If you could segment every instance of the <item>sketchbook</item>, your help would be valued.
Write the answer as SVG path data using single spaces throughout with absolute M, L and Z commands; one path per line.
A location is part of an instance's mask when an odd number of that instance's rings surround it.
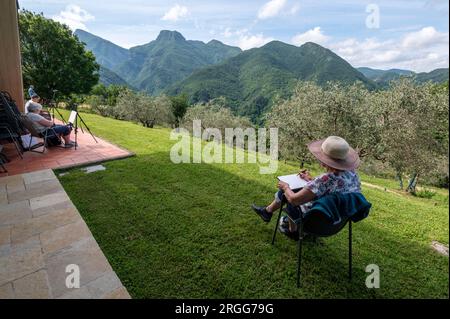
M 293 190 L 300 189 L 304 188 L 307 184 L 307 181 L 303 180 L 305 179 L 300 178 L 298 174 L 296 174 L 292 175 L 280 176 L 279 175 L 278 180 L 286 183 L 289 184 L 290 188 Z

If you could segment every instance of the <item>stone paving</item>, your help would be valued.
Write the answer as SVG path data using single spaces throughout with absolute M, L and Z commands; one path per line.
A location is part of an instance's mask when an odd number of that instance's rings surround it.
M 129 295 L 102 252 L 83 219 L 60 184 L 52 170 L 47 170 L 0 178 L 0 299 L 38 299 L 130 299 Z M 71 273 L 66 273 L 66 267 L 73 264 L 78 266 L 80 271 L 80 288 L 70 289 L 66 287 L 66 279 Z

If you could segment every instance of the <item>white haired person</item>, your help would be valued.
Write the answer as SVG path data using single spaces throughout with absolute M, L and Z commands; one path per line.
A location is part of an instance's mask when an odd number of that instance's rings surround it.
M 30 96 L 30 100 L 28 101 L 27 102 L 25 106 L 25 114 L 28 114 L 29 110 L 29 106 L 32 105 L 36 105 L 41 107 L 41 111 L 42 109 L 42 105 L 40 104 L 40 100 L 41 100 L 40 96 L 33 91 Z
M 33 104 L 28 105 L 28 112 L 26 116 L 33 122 L 34 127 L 39 133 L 43 134 L 49 129 L 53 129 L 55 133 L 62 137 L 65 143 L 65 148 L 71 148 L 75 146 L 75 142 L 71 141 L 70 137 L 72 130 L 71 126 L 61 125 L 56 125 L 51 121 L 46 119 L 40 114 L 42 110 L 42 106 L 39 104 Z
M 308 145 L 308 149 L 326 171 L 325 173 L 315 178 L 312 177 L 308 171 L 303 171 L 299 174 L 302 179 L 308 181 L 307 185 L 301 190 L 297 192 L 292 191 L 287 183 L 281 182 L 277 185 L 280 191 L 276 194 L 275 199 L 269 206 L 265 207 L 252 206 L 253 210 L 267 223 L 271 220 L 273 213 L 279 209 L 281 205 L 283 194 L 289 204 L 295 206 L 301 206 L 303 213 L 307 212 L 311 207 L 313 202 L 327 195 L 335 193 L 361 193 L 361 186 L 360 179 L 356 171 L 360 164 L 360 159 L 358 154 L 343 138 L 335 136 L 331 136 L 326 139 L 313 142 Z M 285 218 L 280 221 L 279 230 L 288 237 L 295 240 L 298 239 L 298 231 L 297 226 L 292 220 L 299 220 L 298 210 L 288 210 L 289 218 Z

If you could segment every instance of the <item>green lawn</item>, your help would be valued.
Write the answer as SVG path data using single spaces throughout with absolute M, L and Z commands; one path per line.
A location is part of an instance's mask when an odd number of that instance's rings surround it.
M 347 279 L 347 230 L 329 239 L 322 239 L 319 245 L 307 243 L 304 250 L 303 285 L 301 289 L 295 289 L 296 261 L 296 244 L 280 235 L 274 247 L 270 244 L 274 221 L 266 226 L 249 208 L 252 203 L 264 204 L 271 200 L 275 192 L 275 176 L 295 172 L 297 167 L 280 163 L 279 173 L 272 175 L 260 175 L 256 165 L 192 164 L 175 165 L 170 161 L 169 152 L 174 142 L 169 140 L 169 129 L 147 129 L 131 123 L 85 114 L 84 118 L 95 134 L 135 152 L 137 156 L 129 159 L 106 163 L 107 170 L 87 175 L 77 168 L 59 179 L 86 221 L 106 256 L 133 298 L 448 298 L 448 258 L 439 255 L 430 249 L 431 241 L 436 240 L 448 244 L 449 231 L 448 192 L 444 190 L 432 199 L 424 199 L 390 193 L 371 187 L 365 187 L 364 194 L 374 204 L 370 217 L 354 226 L 354 279 L 350 284 Z M 376 263 L 381 268 L 381 289 L 367 289 L 365 266 Z M 384 187 L 394 183 L 363 176 L 367 182 Z

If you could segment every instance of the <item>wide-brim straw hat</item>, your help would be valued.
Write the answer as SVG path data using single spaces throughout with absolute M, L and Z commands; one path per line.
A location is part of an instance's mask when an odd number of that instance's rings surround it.
M 358 168 L 361 162 L 358 153 L 350 146 L 346 140 L 340 137 L 335 136 L 331 136 L 326 139 L 319 140 L 308 144 L 308 148 L 311 153 L 321 162 L 326 165 L 332 168 L 343 171 L 354 170 Z

